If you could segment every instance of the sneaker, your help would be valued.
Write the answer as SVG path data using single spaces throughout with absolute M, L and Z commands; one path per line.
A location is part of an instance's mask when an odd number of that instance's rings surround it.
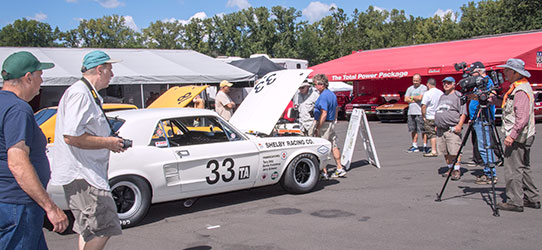
M 523 202 L 524 207 L 527 207 L 537 209 L 541 209 L 541 203 L 540 201 L 534 202 L 532 202 L 528 200 L 524 199 L 524 204 Z
M 475 183 L 476 184 L 482 185 L 487 184 L 491 184 L 491 177 L 484 175 L 477 177 Z M 496 177 L 493 177 L 493 183 L 495 183 L 495 185 L 498 181 L 498 177 L 494 176 Z
M 415 152 L 419 152 L 420 151 L 418 147 L 411 146 L 407 151 L 409 153 Z
M 332 175 L 331 177 L 334 178 L 340 177 L 344 177 L 346 175 L 346 171 L 343 169 L 337 169 Z
M 496 208 L 507 211 L 522 212 L 524 211 L 523 206 L 518 206 L 508 203 L 498 203 Z
M 326 174 L 328 173 L 322 172 L 321 173 L 321 179 L 324 180 L 328 180 L 331 178 Z

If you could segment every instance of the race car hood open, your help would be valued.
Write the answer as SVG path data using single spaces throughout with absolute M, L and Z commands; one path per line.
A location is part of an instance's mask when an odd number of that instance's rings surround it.
M 296 69 L 294 70 L 284 70 L 271 72 L 267 74 L 257 82 L 253 89 L 240 105 L 230 120 L 233 125 L 244 132 L 255 132 L 262 133 L 267 135 L 271 134 L 272 130 L 290 101 L 302 83 L 313 70 L 303 69 Z

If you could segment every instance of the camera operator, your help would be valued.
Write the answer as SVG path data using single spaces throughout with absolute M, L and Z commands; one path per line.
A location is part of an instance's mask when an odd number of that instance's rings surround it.
M 477 177 L 475 184 L 491 184 L 491 174 L 493 174 L 493 181 L 497 183 L 497 180 L 495 168 L 491 168 L 489 164 L 494 164 L 495 161 L 493 149 L 491 147 L 492 144 L 490 135 L 491 127 L 487 126 L 483 126 L 484 121 L 482 121 L 480 112 L 489 111 L 489 114 L 485 114 L 493 123 L 495 118 L 495 105 L 489 105 L 487 110 L 479 109 L 477 114 L 476 112 L 479 106 L 478 95 L 475 93 L 479 91 L 487 92 L 493 88 L 494 84 L 491 78 L 486 75 L 486 71 L 484 65 L 480 62 L 475 62 L 470 67 L 468 71 L 471 71 L 471 76 L 475 77 L 479 76 L 487 79 L 487 83 L 484 89 L 475 88 L 472 94 L 467 95 L 470 99 L 469 108 L 469 114 L 470 122 L 472 122 L 474 131 L 473 136 L 473 160 L 481 159 L 482 161 L 477 163 L 483 163 L 484 169 L 483 168 L 484 174 Z
M 55 133 L 55 146 L 53 150 L 52 178 L 51 183 L 55 185 L 63 185 L 66 200 L 75 218 L 73 230 L 79 234 L 79 249 L 102 249 L 110 237 L 122 233 L 115 203 L 112 197 L 108 180 L 108 168 L 110 151 L 117 152 L 125 151 L 124 139 L 111 135 L 112 130 L 101 108 L 102 99 L 98 91 L 108 87 L 110 81 L 113 76 L 112 64 L 120 61 L 113 60 L 105 53 L 101 51 L 91 51 L 84 57 L 82 71 L 83 77 L 67 89 L 63 95 L 58 106 Z
M 533 91 L 527 78 L 531 76 L 529 72 L 525 70 L 525 63 L 519 59 L 509 59 L 504 65 L 496 66 L 504 68 L 503 73 L 507 81 L 511 83 L 510 88 L 504 96 L 502 102 L 503 113 L 502 124 L 503 133 L 505 134 L 504 145 L 504 164 L 507 202 L 500 203 L 496 204 L 499 209 L 518 212 L 523 212 L 524 206 L 539 209 L 541 208 L 540 201 L 539 192 L 535 185 L 531 176 L 530 159 L 530 150 L 535 138 L 534 101 Z M 490 98 L 498 105 L 499 100 L 494 97 Z

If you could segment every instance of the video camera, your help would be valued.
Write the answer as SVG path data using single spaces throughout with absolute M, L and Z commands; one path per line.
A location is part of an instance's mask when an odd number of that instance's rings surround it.
M 457 83 L 460 87 L 460 91 L 463 95 L 462 104 L 466 103 L 467 99 L 466 100 L 467 94 L 472 93 L 476 94 L 481 104 L 487 104 L 491 91 L 500 91 L 500 85 L 504 82 L 502 74 L 494 70 L 487 71 L 487 75 L 490 77 L 484 77 L 480 75 L 473 76 L 474 71 L 476 68 L 475 64 L 472 64 L 471 67 L 467 67 L 467 63 L 462 62 L 454 64 L 455 71 L 463 71 L 462 79 Z M 488 87 L 489 79 L 491 78 L 493 85 L 491 88 Z

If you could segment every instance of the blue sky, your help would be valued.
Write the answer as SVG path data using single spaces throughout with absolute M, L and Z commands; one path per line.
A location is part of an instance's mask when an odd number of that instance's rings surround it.
M 428 0 L 391 0 L 375 1 L 353 0 L 322 0 L 318 1 L 302 0 L 272 0 L 268 1 L 260 0 L 20 0 L 10 1 L 4 0 L 2 6 L 3 11 L 0 15 L 0 28 L 20 18 L 34 19 L 50 24 L 53 28 L 58 26 L 61 31 L 66 31 L 77 27 L 80 19 L 92 19 L 115 14 L 125 17 L 127 25 L 137 31 L 147 27 L 152 22 L 159 21 L 180 21 L 185 22 L 194 17 L 204 18 L 224 14 L 232 13 L 244 8 L 265 6 L 269 8 L 275 6 L 293 7 L 302 12 L 302 20 L 316 21 L 329 13 L 329 6 L 335 6 L 344 10 L 350 16 L 356 7 L 359 11 L 364 11 L 371 5 L 381 9 L 390 10 L 394 8 L 405 10 L 407 15 L 426 17 L 444 13 L 448 11 L 459 12 L 461 6 L 468 3 L 468 0 L 450 0 L 446 1 Z

